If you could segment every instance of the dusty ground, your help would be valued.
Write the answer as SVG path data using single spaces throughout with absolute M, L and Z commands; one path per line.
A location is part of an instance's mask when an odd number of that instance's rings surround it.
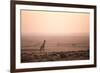
M 21 62 L 24 62 L 22 63 L 27 62 L 40 62 L 53 61 L 61 61 L 74 60 L 84 60 L 89 59 L 89 51 L 88 50 L 78 51 L 71 51 L 67 52 L 69 51 L 65 52 L 64 51 L 62 52 L 46 52 L 34 51 L 30 49 L 31 50 L 22 50 L 21 57 Z

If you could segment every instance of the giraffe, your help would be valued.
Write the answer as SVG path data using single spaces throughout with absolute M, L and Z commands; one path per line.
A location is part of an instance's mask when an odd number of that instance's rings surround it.
M 43 51 L 45 51 L 45 45 L 46 41 L 45 39 L 40 47 L 40 52 Z

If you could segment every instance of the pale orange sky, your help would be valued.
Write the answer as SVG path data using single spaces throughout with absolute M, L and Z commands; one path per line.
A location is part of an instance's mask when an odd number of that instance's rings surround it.
M 38 11 L 32 11 L 22 10 L 21 13 L 21 29 L 22 35 L 70 35 L 74 34 L 72 35 L 77 34 L 88 34 L 89 32 L 89 31 L 90 17 L 89 19 L 90 14 L 88 13 L 76 13 L 60 12 L 54 12 Z

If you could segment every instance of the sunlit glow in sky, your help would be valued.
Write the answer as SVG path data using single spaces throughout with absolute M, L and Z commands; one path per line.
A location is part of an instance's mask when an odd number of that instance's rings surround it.
M 81 34 L 88 34 L 89 32 L 90 16 L 90 14 L 88 13 L 76 13 L 60 12 L 50 12 L 46 11 L 48 12 L 44 11 L 34 11 L 22 10 L 21 13 L 21 29 L 22 35 L 66 35 Z

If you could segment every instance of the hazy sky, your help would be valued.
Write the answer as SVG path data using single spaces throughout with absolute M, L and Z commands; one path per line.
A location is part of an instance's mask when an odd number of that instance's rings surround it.
M 38 11 L 30 11 L 22 10 L 21 13 L 21 29 L 22 35 L 68 35 L 83 34 L 88 34 L 89 32 L 89 31 L 90 17 L 89 19 L 90 14 L 88 13 L 76 13 L 60 12 L 54 12 Z

